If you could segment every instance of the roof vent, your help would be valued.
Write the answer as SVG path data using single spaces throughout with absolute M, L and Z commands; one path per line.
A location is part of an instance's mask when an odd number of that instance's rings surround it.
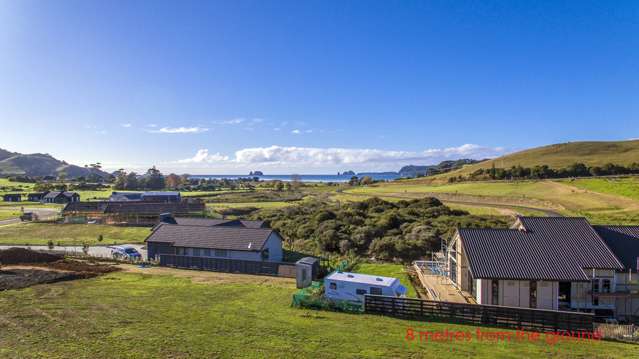
M 383 279 L 378 277 L 377 276 L 376 281 L 382 282 L 383 280 Z
M 251 241 L 248 245 L 248 249 L 251 249 L 252 247 L 252 243 Z
M 348 274 L 347 277 L 350 278 L 354 278 L 354 275 L 350 274 Z

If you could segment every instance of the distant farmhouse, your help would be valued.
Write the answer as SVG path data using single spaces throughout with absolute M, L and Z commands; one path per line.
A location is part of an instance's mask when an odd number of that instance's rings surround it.
M 37 192 L 35 193 L 30 193 L 27 195 L 28 201 L 33 202 L 38 202 L 42 201 L 44 197 L 48 192 Z
M 20 202 L 22 199 L 22 194 L 16 193 L 14 194 L 4 194 L 3 197 L 3 201 L 8 202 Z
M 168 203 L 172 203 L 179 202 L 182 200 L 180 192 L 170 191 L 152 191 L 150 192 L 112 192 L 109 201 L 117 202 L 130 201 L 160 202 Z
M 205 211 L 205 204 L 200 201 L 183 201 L 178 203 L 148 202 L 139 201 L 119 202 L 104 201 L 100 202 L 75 202 L 67 204 L 61 211 L 66 223 L 86 223 L 90 221 L 97 223 L 108 224 L 142 225 L 153 226 L 159 224 L 161 215 L 165 213 L 182 216 L 203 216 Z
M 59 191 L 51 191 L 45 194 L 42 198 L 42 203 L 55 203 L 59 204 L 80 202 L 80 196 L 77 192 Z
M 614 316 L 622 320 L 639 320 L 639 298 L 637 281 L 639 274 L 639 227 L 591 226 L 585 218 L 541 217 L 519 217 L 512 229 L 458 229 L 447 250 L 446 272 L 452 282 L 461 290 L 472 295 L 478 304 L 559 310 L 570 310 L 590 312 L 603 316 Z

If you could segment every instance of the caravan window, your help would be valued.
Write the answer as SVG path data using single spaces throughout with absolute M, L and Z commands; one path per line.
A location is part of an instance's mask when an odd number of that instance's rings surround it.
M 337 288 L 337 286 L 335 282 L 331 282 L 329 285 L 329 288 L 333 290 L 336 290 Z
M 370 288 L 370 294 L 375 295 L 382 295 L 382 290 L 381 288 L 371 287 Z
M 366 290 L 364 289 L 356 289 L 356 294 L 359 295 L 363 295 L 367 294 Z

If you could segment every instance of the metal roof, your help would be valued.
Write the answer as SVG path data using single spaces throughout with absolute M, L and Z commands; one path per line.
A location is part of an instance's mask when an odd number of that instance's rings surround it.
M 459 229 L 458 233 L 469 262 L 470 270 L 474 278 L 569 281 L 585 281 L 589 278 L 583 270 L 592 268 L 621 270 L 622 265 L 587 221 L 583 218 L 551 217 L 520 217 L 518 221 L 519 229 Z
M 248 228 L 266 228 L 264 221 L 256 220 L 223 219 L 200 218 L 178 217 L 175 219 L 178 225 L 206 226 L 240 226 Z
M 639 226 L 605 226 L 594 226 L 595 229 L 611 250 L 614 253 L 624 266 L 626 271 L 630 269 L 636 272 L 639 271 Z
M 154 202 L 146 202 L 128 201 L 120 202 L 102 201 L 100 202 L 72 202 L 67 204 L 63 209 L 63 213 L 74 212 L 97 212 L 119 214 L 134 214 L 159 215 L 164 213 L 183 214 L 187 214 L 193 212 L 199 212 L 205 210 L 205 204 L 197 202 L 191 203 L 178 202 L 174 203 Z
M 146 240 L 147 242 L 158 243 L 169 243 L 177 247 L 207 248 L 246 251 L 261 251 L 269 237 L 274 231 L 270 229 L 252 229 L 240 227 L 235 227 L 213 226 L 214 227 L 160 224 Z
M 399 280 L 396 278 L 371 275 L 358 273 L 344 272 L 334 272 L 325 277 L 325 280 L 330 280 L 346 282 L 366 284 L 369 285 L 376 285 L 380 286 L 389 287 L 393 286 Z

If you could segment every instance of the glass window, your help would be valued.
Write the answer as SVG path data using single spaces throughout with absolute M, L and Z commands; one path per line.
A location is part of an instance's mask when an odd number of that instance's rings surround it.
M 198 248 L 194 248 L 193 251 L 193 256 L 200 256 L 200 249 Z
M 370 294 L 375 295 L 382 295 L 382 290 L 381 288 L 371 287 L 370 288 Z
M 227 250 L 217 249 L 214 252 L 216 257 L 227 257 L 228 255 L 228 254 Z
M 530 302 L 529 304 L 530 308 L 536 308 L 537 306 L 537 282 L 535 281 L 531 281 L 529 286 L 530 294 L 529 298 Z
M 492 285 L 491 283 L 492 291 L 492 299 L 491 304 L 495 305 L 499 305 L 499 281 L 497 280 L 492 280 Z
M 597 279 L 593 279 L 591 283 L 592 283 L 592 292 L 594 293 L 598 293 L 600 292 L 599 287 L 599 280 Z
M 356 294 L 359 295 L 363 295 L 367 294 L 366 290 L 364 289 L 356 289 Z
M 610 293 L 611 285 L 611 283 L 610 279 L 603 279 L 602 282 L 601 289 L 603 293 Z
M 333 290 L 336 290 L 337 288 L 337 286 L 335 282 L 331 282 L 329 285 L 329 288 Z
M 203 256 L 208 257 L 212 256 L 211 255 L 211 249 L 203 249 Z

